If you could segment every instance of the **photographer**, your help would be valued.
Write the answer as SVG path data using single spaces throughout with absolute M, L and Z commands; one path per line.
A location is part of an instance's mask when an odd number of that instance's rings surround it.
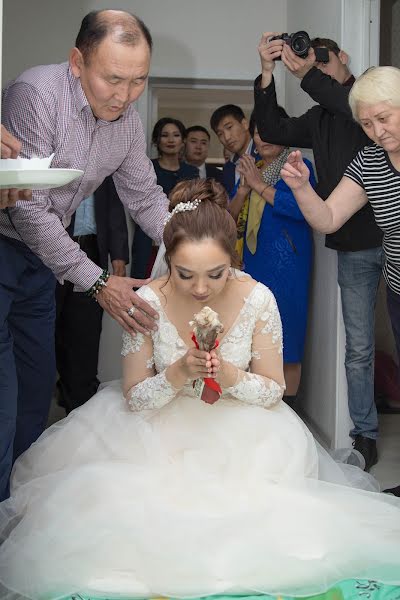
M 279 34 L 268 32 L 263 34 L 258 48 L 263 72 L 255 81 L 255 110 L 257 127 L 261 138 L 272 143 L 313 149 L 318 179 L 317 193 L 325 200 L 341 179 L 346 168 L 359 150 L 371 142 L 358 124 L 353 120 L 348 101 L 349 92 L 354 80 L 347 65 L 349 56 L 332 40 L 319 38 L 313 40 L 305 58 L 297 56 L 291 47 L 290 39 L 279 39 Z M 374 309 L 383 260 L 382 249 L 382 232 L 375 223 L 371 207 L 366 205 L 335 233 L 326 236 L 326 246 L 338 251 L 338 281 L 341 291 L 342 306 L 346 335 L 346 356 L 345 361 L 348 390 L 349 411 L 355 427 L 349 433 L 354 439 L 354 447 L 364 455 L 367 471 L 377 462 L 376 440 L 378 435 L 378 421 L 374 398 Z M 285 119 L 279 115 L 273 73 L 277 59 L 281 59 L 286 68 L 295 76 L 301 79 L 301 87 L 317 104 L 300 117 Z M 326 48 L 329 55 L 324 63 L 316 61 L 314 48 Z

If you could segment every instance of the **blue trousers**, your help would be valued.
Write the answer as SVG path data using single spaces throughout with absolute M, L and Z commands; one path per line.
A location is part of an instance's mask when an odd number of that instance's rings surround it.
M 55 343 L 54 339 L 55 313 L 55 279 L 53 274 L 31 250 L 23 243 L 0 235 L 0 501 L 9 495 L 9 478 L 12 466 L 17 457 L 25 451 L 38 438 L 45 428 L 51 399 L 55 382 Z
M 382 247 L 352 252 L 338 252 L 338 281 L 341 291 L 342 309 L 346 335 L 346 347 L 345 364 L 348 389 L 348 404 L 350 414 L 354 427 L 350 433 L 352 437 L 359 435 L 374 439 L 378 437 L 378 419 L 374 396 L 374 360 L 375 338 L 375 309 L 377 294 L 383 263 L 383 252 Z

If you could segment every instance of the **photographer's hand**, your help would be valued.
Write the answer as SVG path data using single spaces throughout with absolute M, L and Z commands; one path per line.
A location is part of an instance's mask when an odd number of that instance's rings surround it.
M 310 48 L 307 57 L 303 59 L 296 55 L 289 46 L 290 45 L 285 44 L 282 51 L 281 57 L 282 61 L 286 67 L 292 74 L 298 78 L 302 79 L 306 74 L 315 64 L 315 53 L 313 48 Z
M 272 79 L 272 73 L 275 67 L 275 60 L 281 56 L 282 50 L 284 44 L 284 40 L 275 40 L 269 41 L 270 38 L 281 34 L 274 32 L 264 32 L 258 46 L 258 50 L 261 63 L 262 74 L 261 87 L 263 88 L 268 87 Z

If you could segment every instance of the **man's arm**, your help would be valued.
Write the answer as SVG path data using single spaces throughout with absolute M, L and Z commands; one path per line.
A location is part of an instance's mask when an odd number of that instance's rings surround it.
M 295 146 L 305 148 L 312 148 L 312 140 L 308 116 L 309 111 L 299 117 L 292 117 L 286 118 L 281 116 L 277 102 L 275 84 L 273 79 L 267 88 L 260 88 L 261 75 L 255 80 L 254 87 L 255 116 L 258 132 L 261 138 L 270 143 L 286 146 Z
M 352 121 L 353 119 L 348 100 L 349 93 L 351 88 L 343 85 L 319 69 L 315 65 L 315 52 L 313 48 L 309 49 L 308 55 L 304 58 L 297 56 L 288 45 L 285 45 L 282 52 L 282 60 L 289 72 L 293 75 L 301 80 L 301 87 L 310 97 L 324 109 L 333 114 L 339 114 Z
M 315 67 L 312 67 L 304 76 L 301 82 L 302 89 L 316 102 L 324 109 L 333 114 L 337 114 L 353 121 L 353 117 L 348 100 L 350 90 L 350 86 L 345 86 L 339 83 L 335 80 Z
M 274 59 L 281 56 L 284 42 L 280 40 L 269 40 L 277 33 L 271 32 L 265 32 L 262 37 L 258 47 L 261 62 L 262 74 L 255 80 L 254 87 L 255 115 L 258 132 L 261 138 L 268 142 L 288 146 L 296 146 L 306 148 L 312 148 L 312 140 L 308 116 L 308 112 L 297 118 L 284 118 L 280 113 L 277 101 L 273 72 L 275 65 Z
M 32 201 L 22 201 L 15 207 L 9 209 L 10 218 L 14 227 L 28 247 L 49 267 L 60 281 L 66 279 L 76 284 L 84 291 L 90 288 L 99 277 L 102 271 L 98 266 L 94 264 L 69 236 L 59 218 L 52 209 L 49 190 L 35 190 L 32 194 Z M 3 119 L 7 129 L 22 143 L 21 156 L 28 158 L 35 156 L 42 158 L 47 157 L 55 151 L 54 143 L 56 106 L 52 107 L 32 86 L 21 82 L 12 85 L 5 94 L 3 105 Z
M 136 129 L 130 149 L 123 163 L 113 175 L 116 190 L 121 201 L 127 208 L 132 218 L 146 234 L 158 243 L 161 243 L 164 226 L 168 213 L 169 201 L 162 189 L 157 183 L 156 176 L 152 162 L 146 155 L 146 147 L 143 129 L 139 117 L 136 121 Z

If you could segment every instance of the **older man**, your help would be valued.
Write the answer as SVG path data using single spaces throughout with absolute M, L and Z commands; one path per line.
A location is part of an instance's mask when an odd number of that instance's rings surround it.
M 0 499 L 8 494 L 7 484 L 12 461 L 35 441 L 44 428 L 55 379 L 54 338 L 54 280 L 72 282 L 78 291 L 86 291 L 129 332 L 146 331 L 155 327 L 156 312 L 131 290 L 144 282 L 111 275 L 91 261 L 65 230 L 80 203 L 97 189 L 106 176 L 112 175 L 119 197 L 134 219 L 150 237 L 160 242 L 169 202 L 157 182 L 151 162 L 146 156 L 143 129 L 133 103 L 143 91 L 148 77 L 152 43 L 149 31 L 140 19 L 123 11 L 103 10 L 90 13 L 84 18 L 68 63 L 35 67 L 20 75 L 4 92 L 3 120 L 6 127 L 22 144 L 21 155 L 44 157 L 54 153 L 52 168 L 75 168 L 84 170 L 83 177 L 63 188 L 33 192 L 32 202 L 21 202 L 0 215 Z

